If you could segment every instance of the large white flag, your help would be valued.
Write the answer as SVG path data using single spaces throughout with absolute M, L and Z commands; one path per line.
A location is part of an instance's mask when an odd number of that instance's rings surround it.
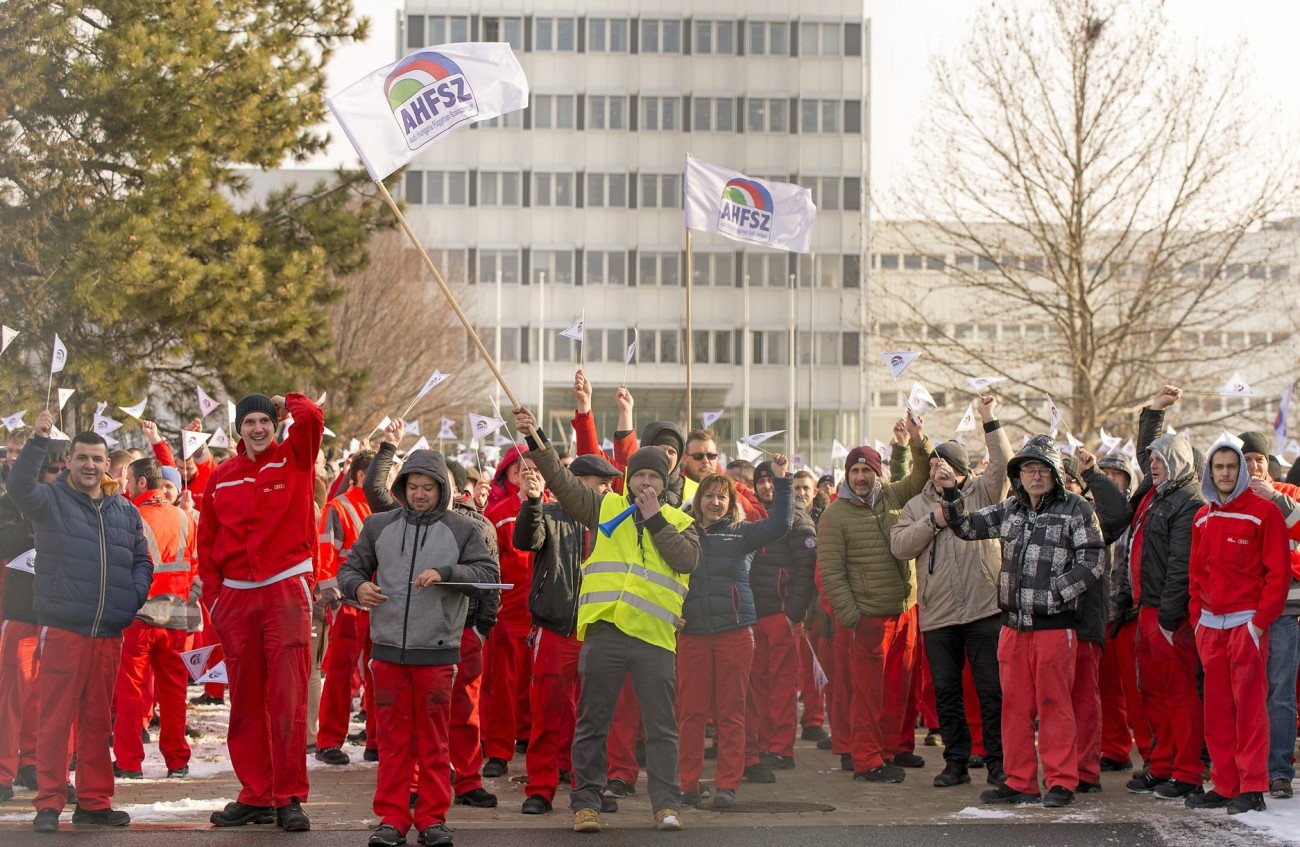
M 683 182 L 685 201 L 685 223 L 688 228 L 720 234 L 740 242 L 801 253 L 808 253 L 816 210 L 810 190 L 792 184 L 758 179 L 704 162 L 687 154 Z
M 472 123 L 527 107 L 530 92 L 525 74 L 508 43 L 457 43 L 432 46 L 373 72 L 325 100 L 367 168 L 372 179 L 378 182 L 411 161 L 427 146 Z

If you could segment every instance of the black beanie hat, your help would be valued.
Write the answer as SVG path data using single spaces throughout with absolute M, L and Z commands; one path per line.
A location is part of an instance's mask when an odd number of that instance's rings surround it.
M 964 444 L 954 440 L 948 440 L 937 445 L 934 449 L 935 454 L 945 461 L 953 470 L 957 476 L 970 476 L 970 469 L 968 452 Z
M 627 476 L 629 480 L 639 470 L 647 469 L 655 472 L 662 478 L 665 487 L 672 469 L 672 464 L 667 452 L 659 447 L 648 446 L 639 448 L 630 458 L 627 464 Z
M 468 482 L 468 475 L 464 466 L 458 462 L 453 460 L 446 460 L 445 463 L 455 485 L 457 492 L 463 491 L 466 487 Z
M 1242 441 L 1241 450 L 1242 454 L 1253 453 L 1257 453 L 1267 457 L 1270 454 L 1267 437 L 1263 432 L 1255 431 L 1248 431 L 1240 434 L 1239 436 Z
M 1061 462 L 1063 472 L 1077 483 L 1083 491 L 1087 492 L 1088 486 L 1082 476 L 1082 470 L 1078 459 L 1071 455 L 1066 454 L 1062 456 Z
M 240 428 L 244 417 L 252 413 L 261 412 L 266 414 L 274 422 L 278 421 L 278 412 L 272 399 L 266 395 L 258 393 L 250 393 L 241 398 L 236 405 L 236 414 L 235 427 L 237 432 Z
M 775 477 L 773 466 L 771 460 L 766 460 L 755 466 L 754 477 L 755 484 L 760 478 L 767 477 Z

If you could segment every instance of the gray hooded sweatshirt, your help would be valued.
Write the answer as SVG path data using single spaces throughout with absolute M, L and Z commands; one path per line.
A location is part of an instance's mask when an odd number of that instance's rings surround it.
M 365 522 L 357 540 L 338 574 L 339 589 L 346 598 L 356 600 L 356 589 L 367 580 L 376 584 L 387 600 L 369 611 L 373 658 L 386 662 L 413 665 L 446 665 L 460 662 L 460 642 L 471 595 L 481 596 L 491 593 L 467 586 L 446 586 L 436 583 L 418 589 L 412 584 L 418 575 L 431 568 L 438 572 L 443 582 L 468 583 L 496 583 L 500 573 L 475 521 L 450 510 L 451 492 L 445 460 L 437 451 L 421 450 L 410 454 L 393 484 L 393 493 L 404 492 L 409 475 L 417 473 L 432 477 L 441 485 L 441 500 L 433 510 L 419 513 L 404 504 L 390 511 L 372 514 Z

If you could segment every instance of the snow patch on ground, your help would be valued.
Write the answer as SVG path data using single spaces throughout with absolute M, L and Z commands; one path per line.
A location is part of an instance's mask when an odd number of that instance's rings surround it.
M 1250 812 L 1239 815 L 1234 815 L 1232 819 L 1281 840 L 1300 845 L 1300 807 L 1288 802 L 1266 799 L 1268 807 L 1264 812 Z
M 985 819 L 1012 818 L 1016 817 L 1016 813 L 1009 810 L 985 808 L 969 806 L 964 808 L 958 812 L 952 814 L 953 817 L 965 817 Z

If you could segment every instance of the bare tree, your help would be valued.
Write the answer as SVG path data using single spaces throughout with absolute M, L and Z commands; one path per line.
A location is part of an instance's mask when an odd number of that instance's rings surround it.
M 435 369 L 455 375 L 430 391 L 406 417 L 421 420 L 421 433 L 435 442 L 441 416 L 456 420 L 455 432 L 467 443 L 465 413 L 480 410 L 492 383 L 489 371 L 472 347 L 466 332 L 418 256 L 400 233 L 377 233 L 370 246 L 371 262 L 365 271 L 339 281 L 345 293 L 333 306 L 331 316 L 336 362 L 347 371 L 362 372 L 366 378 L 337 405 L 327 402 L 327 412 L 343 407 L 339 433 L 363 438 L 384 416 L 398 416 L 415 397 Z M 464 310 L 469 306 L 469 289 L 455 285 L 457 299 Z M 449 285 L 458 281 L 448 275 Z
M 1266 117 L 1251 99 L 1242 48 L 1227 56 L 1202 56 L 1173 38 L 1158 0 L 1046 0 L 1032 7 L 1000 0 L 977 15 L 962 53 L 933 62 L 934 92 L 916 144 L 916 165 L 885 209 L 886 216 L 914 222 L 894 232 L 943 270 L 896 299 L 921 327 L 940 303 L 959 298 L 969 317 L 1044 328 L 1040 337 L 989 340 L 931 328 L 925 345 L 958 376 L 1000 375 L 1025 392 L 1020 404 L 1031 421 L 1048 422 L 1043 392 L 1053 395 L 1076 434 L 1127 429 L 1135 410 L 1165 381 L 1216 392 L 1231 373 L 1251 363 L 1260 383 L 1290 373 L 1294 354 L 1261 356 L 1280 343 L 1293 346 L 1294 309 L 1269 314 L 1269 297 L 1295 287 L 1297 269 L 1278 264 L 1279 249 L 1293 255 L 1296 232 L 1268 223 L 1296 199 L 1294 159 L 1269 133 Z M 1195 412 L 1208 420 L 1220 412 L 1217 398 Z

